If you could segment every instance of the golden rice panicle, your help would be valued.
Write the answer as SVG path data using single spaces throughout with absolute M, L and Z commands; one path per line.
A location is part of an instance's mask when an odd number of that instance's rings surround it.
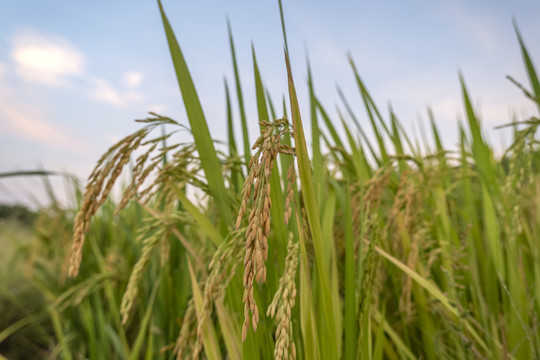
M 110 148 L 98 162 L 89 178 L 88 183 L 86 187 L 82 206 L 75 219 L 74 230 L 74 236 L 68 270 L 68 276 L 73 277 L 77 276 L 82 258 L 82 249 L 84 244 L 85 236 L 90 226 L 91 220 L 97 211 L 107 198 L 111 191 L 113 186 L 129 159 L 132 153 L 140 144 L 143 139 L 147 134 L 149 130 L 145 128 L 125 138 Z
M 128 320 L 130 311 L 138 292 L 140 282 L 144 271 L 151 258 L 152 251 L 161 241 L 165 239 L 166 233 L 163 228 L 157 231 L 154 235 L 145 239 L 143 243 L 142 255 L 136 263 L 128 281 L 127 287 L 121 301 L 120 314 L 122 318 L 122 323 L 126 324 Z M 148 235 L 145 231 L 140 233 L 144 236 Z
M 364 194 L 363 199 L 364 206 L 370 206 L 373 208 L 377 208 L 377 205 L 381 202 L 383 193 L 387 185 L 394 170 L 391 163 L 389 163 L 377 170 L 371 179 L 367 180 L 364 186 L 365 190 Z
M 73 241 L 68 269 L 68 276 L 73 277 L 78 275 L 82 257 L 82 252 L 85 236 L 89 229 L 92 218 L 107 199 L 113 187 L 135 150 L 142 146 L 150 145 L 146 152 L 138 158 L 134 173 L 139 176 L 134 187 L 128 188 L 124 197 L 120 203 L 120 208 L 126 204 L 130 197 L 135 195 L 136 189 L 157 163 L 152 163 L 150 167 L 143 171 L 148 155 L 155 149 L 158 142 L 168 138 L 170 134 L 153 139 L 143 143 L 143 141 L 153 129 L 160 125 L 180 125 L 170 118 L 151 113 L 152 117 L 137 121 L 148 125 L 143 128 L 124 138 L 112 146 L 101 156 L 89 177 L 84 193 L 83 203 L 75 219 Z
M 358 290 L 359 306 L 359 317 L 365 316 L 367 307 L 369 300 L 373 299 L 379 291 L 372 288 L 374 284 L 375 275 L 385 276 L 384 275 L 375 271 L 378 265 L 375 249 L 376 245 L 379 243 L 381 235 L 381 231 L 379 223 L 379 216 L 378 212 L 372 210 L 373 208 L 371 203 L 367 203 L 366 206 L 362 221 L 365 229 L 363 236 L 360 240 L 368 246 L 363 251 L 362 265 L 363 269 L 361 277 L 361 286 Z
M 253 169 L 258 169 L 259 163 L 258 158 L 260 154 L 260 149 L 256 154 L 256 155 L 252 157 L 249 166 L 250 170 L 248 176 L 245 181 L 242 192 L 242 198 L 239 213 L 236 220 L 235 229 L 240 229 L 242 219 L 247 209 L 247 204 L 251 194 L 252 185 L 253 185 L 255 181 L 256 173 Z
M 252 149 L 258 149 L 256 153 L 252 158 L 249 165 L 249 172 L 243 187 L 241 204 L 236 224 L 236 228 L 240 227 L 243 216 L 247 211 L 248 202 L 252 194 L 253 200 L 252 206 L 249 216 L 246 234 L 246 251 L 244 261 L 244 275 L 243 279 L 244 291 L 243 301 L 244 305 L 244 323 L 242 329 L 242 340 L 245 340 L 250 324 L 255 332 L 259 318 L 259 312 L 253 294 L 253 282 L 262 283 L 266 280 L 266 268 L 265 264 L 268 254 L 268 247 L 267 240 L 270 230 L 271 187 L 270 178 L 274 162 L 280 152 L 285 151 L 280 142 L 283 134 L 289 131 L 290 127 L 286 119 L 278 119 L 272 122 L 264 121 L 260 122 L 262 133 L 255 143 Z M 287 151 L 293 151 L 289 147 Z
M 135 174 L 139 174 L 138 183 L 142 182 L 151 170 L 143 171 L 149 153 L 153 151 L 157 142 L 167 138 L 170 134 L 142 143 L 148 134 L 157 126 L 166 124 L 173 125 L 179 125 L 176 121 L 150 112 L 152 117 L 137 121 L 148 125 L 123 139 L 108 149 L 98 161 L 88 179 L 81 208 L 76 216 L 74 226 L 74 236 L 68 268 L 68 276 L 73 277 L 78 276 L 82 255 L 82 250 L 86 234 L 90 226 L 92 218 L 107 198 L 125 166 L 129 161 L 133 152 L 141 146 L 151 145 L 147 152 L 139 157 L 135 169 Z M 126 198 L 134 195 L 136 189 L 128 187 Z M 127 200 L 123 199 L 120 205 L 125 206 Z
M 295 305 L 296 289 L 295 279 L 298 264 L 299 250 L 299 244 L 293 242 L 292 233 L 289 238 L 288 249 L 285 265 L 285 270 L 283 275 L 280 280 L 279 286 L 267 311 L 267 315 L 276 318 L 277 326 L 275 337 L 274 357 L 276 360 L 287 359 L 296 359 L 296 351 L 293 339 L 292 316 L 292 309 Z
M 154 138 L 151 142 L 152 144 L 148 150 L 137 158 L 136 163 L 132 170 L 132 182 L 126 189 L 115 211 L 115 215 L 120 210 L 125 208 L 130 200 L 136 195 L 138 188 L 144 181 L 151 171 L 156 167 L 159 162 L 153 161 L 149 165 L 145 167 L 145 166 L 150 155 L 156 148 L 158 144 Z
M 287 196 L 285 201 L 285 205 L 284 222 L 287 225 L 289 221 L 292 214 L 292 210 L 293 192 L 294 187 L 293 186 L 296 178 L 295 175 L 294 166 L 294 162 L 291 162 L 291 164 L 288 170 L 287 179 Z
M 206 186 L 197 179 L 197 174 L 200 170 L 200 160 L 195 155 L 195 144 L 186 144 L 181 146 L 177 146 L 173 145 L 162 149 L 151 159 L 152 163 L 143 171 L 137 180 L 136 186 L 140 188 L 153 168 L 157 168 L 157 164 L 163 165 L 157 169 L 156 176 L 153 181 L 138 193 L 137 200 L 140 204 L 147 204 L 157 192 L 163 201 L 168 204 L 173 201 L 176 201 L 175 191 L 172 191 L 169 184 L 174 183 L 183 186 L 186 184 L 192 184 L 204 190 Z M 168 150 L 177 149 L 175 148 L 180 147 L 166 164 L 163 163 L 163 159 Z
M 196 320 L 196 311 L 193 299 L 192 298 L 189 302 L 183 319 L 182 319 L 180 332 L 175 345 L 174 352 L 176 355 L 176 360 L 183 360 L 189 358 L 190 353 L 192 353 L 192 346 L 193 342 L 192 339 L 195 338 L 196 330 L 195 324 Z
M 245 307 L 244 311 L 245 319 L 242 332 L 242 341 L 246 339 L 250 318 L 252 327 L 256 331 L 259 316 L 257 306 L 253 294 L 253 281 L 260 283 L 266 279 L 266 272 L 265 263 L 267 256 L 267 243 L 266 239 L 269 232 L 269 217 L 270 203 L 269 199 L 270 187 L 270 183 L 264 184 L 265 191 L 257 189 L 256 193 L 263 193 L 262 200 L 256 201 L 259 205 L 252 209 L 246 234 L 246 251 L 244 261 L 244 266 L 245 270 L 244 274 L 243 283 L 245 289 L 243 300 Z M 263 181 L 259 180 L 258 183 L 263 185 Z

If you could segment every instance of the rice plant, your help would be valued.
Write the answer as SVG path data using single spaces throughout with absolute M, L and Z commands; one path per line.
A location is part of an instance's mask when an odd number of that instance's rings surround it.
M 514 129 L 513 143 L 499 159 L 485 137 L 464 80 L 460 78 L 466 123 L 460 125 L 460 146 L 456 151 L 445 150 L 434 118 L 430 122 L 433 144 L 419 148 L 392 112 L 386 120 L 373 101 L 350 56 L 351 71 L 360 94 L 346 94 L 365 105 L 368 128 L 359 119 L 343 94 L 345 111 L 354 122 L 329 117 L 308 73 L 311 137 L 308 142 L 289 60 L 284 18 L 282 13 L 288 100 L 280 111 L 267 95 L 253 52 L 258 119 L 246 119 L 232 33 L 229 26 L 237 104 L 227 87 L 228 152 L 219 151 L 211 135 L 188 66 L 160 1 L 158 4 L 189 125 L 155 113 L 141 121 L 143 128 L 119 141 L 100 158 L 84 190 L 77 215 L 60 217 L 64 224 L 74 225 L 73 243 L 57 240 L 72 234 L 68 227 L 57 227 L 52 252 L 39 251 L 31 278 L 49 303 L 43 313 L 51 322 L 53 331 L 49 356 L 70 359 L 273 359 L 530 359 L 540 357 L 539 311 L 540 307 L 540 160 L 536 132 L 540 119 L 535 117 L 507 124 Z M 517 26 L 516 31 L 530 85 L 525 86 L 512 79 L 527 98 L 540 106 L 540 82 Z M 111 190 L 131 162 L 131 179 L 117 203 L 110 199 Z M 171 135 L 178 129 L 187 129 L 193 134 L 191 143 L 173 143 Z M 258 121 L 261 134 L 250 144 L 246 121 Z M 230 109 L 237 105 L 242 118 L 233 120 Z M 0 330 L 0 342 L 17 329 Z M 242 139 L 235 139 L 232 128 L 242 128 Z M 165 124 L 172 132 L 155 134 Z

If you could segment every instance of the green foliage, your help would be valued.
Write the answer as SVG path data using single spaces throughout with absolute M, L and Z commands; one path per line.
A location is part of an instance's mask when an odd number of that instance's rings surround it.
M 8 340 L 40 335 L 33 343 L 35 356 L 72 359 L 169 359 L 173 358 L 244 359 L 294 358 L 307 359 L 454 359 L 458 358 L 527 359 L 540 357 L 540 331 L 538 325 L 540 306 L 540 155 L 536 133 L 540 120 L 536 116 L 514 124 L 514 142 L 499 159 L 485 138 L 464 79 L 460 77 L 467 127 L 460 127 L 460 148 L 455 153 L 445 149 L 433 113 L 429 115 L 434 148 L 415 146 L 391 108 L 386 120 L 376 105 L 350 56 L 351 74 L 359 89 L 359 101 L 366 109 L 365 119 L 356 115 L 344 93 L 340 92 L 344 108 L 338 107 L 338 119 L 332 119 L 316 95 L 315 78 L 310 69 L 308 79 L 312 149 L 308 143 L 289 59 L 289 48 L 285 51 L 288 85 L 288 105 L 277 120 L 253 51 L 254 86 L 261 134 L 253 144 L 248 144 L 247 123 L 232 34 L 228 26 L 237 94 L 230 93 L 225 81 L 229 142 L 228 153 L 219 152 L 214 145 L 185 60 L 160 2 L 158 4 L 194 142 L 170 145 L 170 133 L 147 140 L 155 126 L 166 124 L 175 131 L 183 127 L 174 120 L 157 115 L 141 121 L 148 126 L 112 147 L 95 167 L 101 178 L 90 183 L 85 192 L 101 199 L 97 206 L 79 193 L 80 214 L 58 208 L 40 213 L 36 221 L 37 240 L 24 249 L 29 293 L 39 294 L 33 306 L 17 300 L 23 294 L 14 287 L 3 289 L 1 307 L 9 298 L 19 311 L 2 316 L 12 323 L 0 332 L 0 351 L 6 351 Z M 136 149 L 139 154 L 131 171 L 132 179 L 118 204 L 102 198 Z M 81 230 L 81 223 L 88 224 L 77 278 L 66 278 L 73 228 Z M 538 103 L 538 81 L 534 65 L 516 28 L 532 92 L 513 80 L 530 100 Z M 241 117 L 234 120 L 231 110 L 236 95 Z M 234 126 L 242 127 L 242 146 L 236 144 Z M 281 3 L 283 40 L 287 43 Z
M 0 221 L 10 220 L 10 219 L 18 221 L 27 226 L 32 226 L 36 216 L 36 214 L 25 207 L 20 205 L 12 205 L 0 204 Z

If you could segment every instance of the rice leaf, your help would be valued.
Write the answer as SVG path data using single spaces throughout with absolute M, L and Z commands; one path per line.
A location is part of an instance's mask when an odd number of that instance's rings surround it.
M 307 216 L 309 225 L 313 239 L 313 244 L 315 249 L 317 273 L 321 288 L 321 293 L 322 309 L 325 322 L 324 335 L 320 334 L 327 340 L 322 345 L 322 356 L 327 358 L 338 359 L 337 339 L 336 338 L 337 334 L 333 310 L 332 297 L 329 284 L 330 280 L 328 268 L 326 267 L 321 227 L 318 216 L 318 208 L 312 176 L 311 162 L 308 154 L 298 102 L 287 52 L 285 58 L 287 68 L 291 111 L 293 126 L 298 168 L 300 181 L 302 188 L 302 195 L 306 209 Z
M 210 321 L 206 321 L 203 326 L 203 343 L 206 355 L 209 360 L 215 360 L 222 359 L 215 329 L 213 325 Z M 189 258 L 187 258 L 189 273 L 190 275 L 194 301 L 197 315 L 197 319 L 201 317 L 203 302 L 202 294 L 199 286 Z
M 208 218 L 192 203 L 178 186 L 171 184 L 171 188 L 176 194 L 183 207 L 187 210 L 199 225 L 200 230 L 207 235 L 214 245 L 217 247 L 223 243 L 224 239 Z
M 171 55 L 187 114 L 198 152 L 200 156 L 201 165 L 204 171 L 213 198 L 219 211 L 220 217 L 220 233 L 225 236 L 228 232 L 228 228 L 232 227 L 233 223 L 229 200 L 225 186 L 220 163 L 212 140 L 198 95 L 182 52 L 167 18 L 160 0 L 158 0 L 159 7 Z
M 249 140 L 249 134 L 247 124 L 244 102 L 242 89 L 240 79 L 233 36 L 230 23 L 227 18 L 227 23 L 231 56 L 233 64 L 233 68 L 236 88 L 236 92 L 237 96 L 241 122 L 244 150 L 244 156 L 247 165 L 249 163 L 251 156 L 250 148 L 251 144 Z
M 540 82 L 537 75 L 534 65 L 530 56 L 527 50 L 521 35 L 515 19 L 513 19 L 514 28 L 517 36 L 522 54 L 523 59 L 529 80 L 530 83 L 533 89 L 534 94 L 534 98 L 540 110 Z

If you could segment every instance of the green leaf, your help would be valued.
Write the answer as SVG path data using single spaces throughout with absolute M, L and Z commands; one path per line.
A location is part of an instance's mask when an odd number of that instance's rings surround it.
M 313 296 L 313 289 L 311 285 L 309 268 L 304 237 L 300 226 L 299 231 L 300 255 L 300 279 L 299 283 L 300 313 L 300 327 L 304 345 L 305 359 L 320 359 L 321 354 L 320 349 L 321 341 L 319 341 L 318 328 L 317 330 L 316 323 L 315 308 Z M 296 213 L 297 224 L 300 224 L 300 220 L 298 214 Z
M 229 155 L 234 158 L 238 156 L 238 152 L 235 138 L 234 133 L 234 129 L 232 113 L 231 105 L 230 96 L 228 85 L 226 79 L 224 79 L 224 84 L 226 96 L 227 120 L 228 129 L 228 133 Z M 244 180 L 241 172 L 238 167 L 233 167 L 231 170 L 231 180 L 235 193 L 240 193 L 242 188 L 243 182 Z
M 230 312 L 225 307 L 221 300 L 217 300 L 215 304 L 216 311 L 218 318 L 227 353 L 228 358 L 232 360 L 241 360 L 242 358 L 241 353 L 242 355 L 241 333 L 239 328 L 235 324 L 232 317 Z
M 220 351 L 219 344 L 215 330 L 215 329 L 210 319 L 208 319 L 203 326 L 203 344 L 206 356 L 210 360 L 217 360 L 222 358 Z M 191 280 L 193 295 L 197 317 L 199 320 L 201 317 L 203 303 L 203 299 L 202 294 L 192 267 L 190 260 L 187 258 L 188 264 L 189 272 Z
M 344 359 L 353 359 L 357 353 L 357 343 L 356 341 L 358 336 L 357 319 L 356 286 L 355 253 L 353 235 L 352 210 L 351 210 L 349 185 L 347 182 L 344 187 L 338 191 L 338 196 L 343 212 L 345 229 L 345 309 L 344 322 L 345 344 Z
M 314 183 L 317 197 L 320 198 L 322 194 L 324 181 L 324 170 L 322 156 L 320 146 L 320 131 L 318 123 L 317 110 L 317 101 L 315 95 L 315 93 L 312 74 L 308 58 L 307 62 L 308 74 L 308 83 L 310 102 L 311 124 L 311 133 L 312 151 L 313 157 L 312 161 L 313 167 Z
M 368 148 L 370 153 L 375 160 L 377 164 L 381 165 L 381 160 L 370 141 L 353 111 L 347 99 L 343 93 L 340 87 L 337 88 L 338 93 L 344 105 L 347 112 L 355 124 L 365 144 Z M 338 110 L 339 113 L 339 107 Z
M 198 95 L 182 52 L 164 11 L 160 0 L 158 0 L 159 7 L 174 67 L 184 102 L 185 107 L 198 152 L 200 156 L 201 165 L 204 171 L 212 197 L 218 209 L 220 216 L 220 229 L 222 235 L 227 235 L 229 227 L 232 227 L 232 213 L 226 189 L 224 183 L 221 166 L 212 140 Z
M 375 249 L 378 253 L 392 263 L 410 277 L 443 305 L 451 315 L 465 323 L 465 328 L 472 336 L 480 346 L 484 350 L 490 355 L 492 350 L 488 348 L 483 340 L 474 329 L 470 323 L 464 319 L 456 308 L 447 297 L 433 282 L 423 277 L 408 266 L 385 251 L 376 245 Z
M 134 360 L 139 359 L 141 354 L 139 354 L 144 341 L 145 341 L 145 334 L 149 333 L 149 329 L 148 325 L 153 312 L 153 308 L 155 299 L 159 285 L 159 280 L 155 282 L 152 291 L 149 301 L 145 304 L 146 308 L 144 315 L 139 325 L 139 330 L 134 344 L 131 353 L 130 357 Z
M 271 224 L 272 228 L 277 239 L 277 245 L 278 253 L 285 253 L 288 240 L 287 228 L 281 219 L 283 218 L 284 208 L 283 192 L 282 191 L 280 177 L 280 171 L 276 161 L 270 177 L 271 191 L 270 197 L 272 205 L 270 209 L 272 221 Z M 259 121 L 269 121 L 268 109 L 267 106 L 263 83 L 261 78 L 254 47 L 252 45 L 252 55 L 254 67 L 254 74 L 256 93 L 258 115 Z M 276 272 L 275 277 L 276 285 L 279 277 Z M 270 269 L 272 265 L 270 264 Z
M 357 85 L 359 89 L 367 112 L 372 126 L 372 129 L 376 137 L 379 147 L 380 153 L 383 163 L 385 163 L 389 160 L 388 155 L 384 142 L 383 135 L 380 130 L 375 120 L 375 116 L 383 128 L 385 135 L 391 136 L 390 132 L 387 126 L 383 120 L 373 100 L 369 94 L 363 82 L 360 77 L 355 64 L 353 60 L 351 55 L 349 55 L 349 61 L 353 71 L 356 81 Z
M 170 187 L 176 194 L 183 207 L 188 211 L 198 224 L 201 231 L 206 234 L 213 243 L 217 247 L 223 243 L 224 239 L 208 218 L 188 199 L 181 189 L 171 183 Z
M 537 104 L 540 110 L 540 83 L 533 63 L 526 48 L 518 28 L 515 18 L 513 22 L 515 30 L 520 46 L 524 63 L 526 68 L 530 83 L 533 89 L 534 93 L 534 97 Z
M 243 139 L 244 151 L 244 156 L 247 165 L 249 163 L 251 156 L 250 147 L 251 149 L 251 144 L 249 140 L 249 134 L 247 124 L 243 95 L 239 74 L 234 43 L 232 32 L 229 20 L 227 20 L 230 47 L 234 73 L 236 89 L 241 122 Z
M 484 140 L 482 135 L 479 121 L 475 113 L 462 75 L 460 75 L 460 79 L 462 90 L 463 99 L 465 107 L 470 130 L 472 138 L 472 150 L 475 160 L 476 165 L 480 171 L 481 178 L 488 188 L 491 195 L 497 198 L 500 196 L 500 189 L 496 183 L 496 167 L 491 150 Z
M 318 215 L 318 208 L 312 176 L 311 164 L 308 153 L 303 128 L 297 97 L 287 52 L 285 58 L 288 76 L 289 93 L 292 118 L 299 176 L 302 189 L 302 196 L 305 206 L 309 225 L 312 235 L 316 258 L 316 268 L 321 288 L 322 308 L 325 325 L 322 336 L 325 340 L 322 347 L 322 358 L 337 359 L 338 355 L 335 320 L 333 316 L 333 308 L 332 299 L 329 282 L 330 281 L 329 270 L 326 265 L 325 259 L 321 228 Z

